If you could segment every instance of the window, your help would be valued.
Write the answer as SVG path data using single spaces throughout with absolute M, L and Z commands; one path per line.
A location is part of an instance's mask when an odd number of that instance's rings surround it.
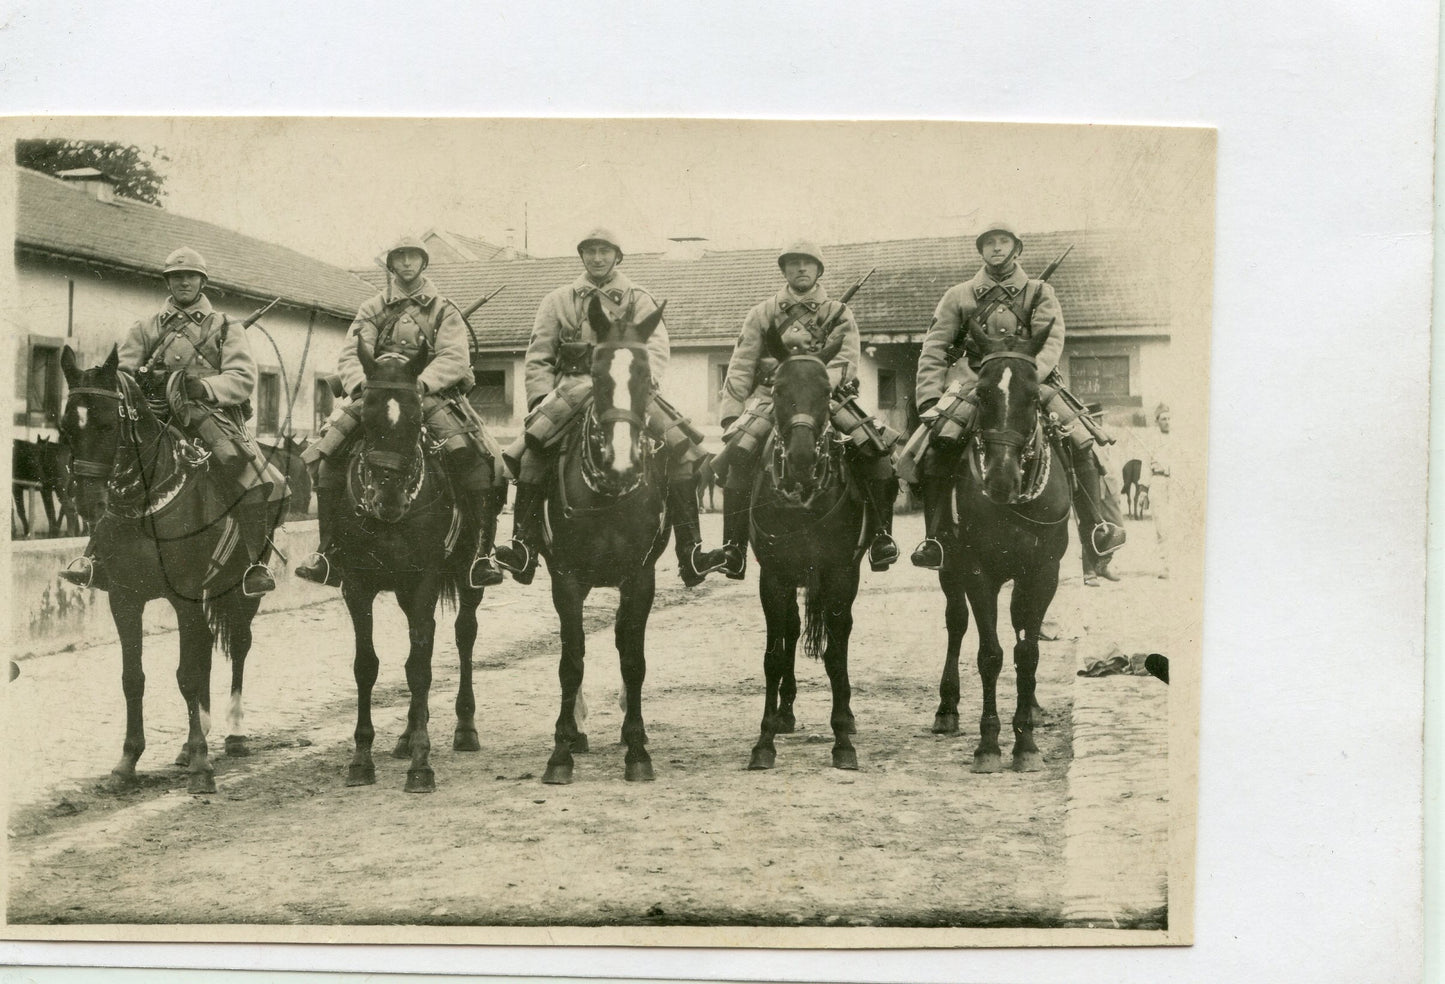
M 507 373 L 505 369 L 478 369 L 475 373 L 475 385 L 471 395 L 471 402 L 478 407 L 504 408 L 510 405 L 507 389 Z
M 895 409 L 898 404 L 897 389 L 897 371 L 892 369 L 879 368 L 877 377 L 878 385 L 878 394 L 877 405 L 879 409 Z
M 318 377 L 313 380 L 313 405 L 314 415 L 313 434 L 318 434 L 334 410 L 334 396 L 326 379 Z
M 280 396 L 281 392 L 280 377 L 277 372 L 269 370 L 261 370 L 256 393 L 257 433 L 272 435 L 279 433 L 280 421 Z
M 41 336 L 31 336 L 28 364 L 26 399 L 26 409 L 30 426 L 54 426 L 58 424 L 61 408 L 61 380 L 60 355 L 64 340 Z
M 718 414 L 723 394 L 728 368 L 728 358 L 723 356 L 722 361 L 714 361 L 710 363 L 708 377 L 711 381 L 708 394 L 708 409 L 714 415 Z
M 1130 358 L 1126 355 L 1111 356 L 1091 356 L 1085 357 L 1071 356 L 1068 363 L 1070 389 L 1085 402 L 1118 401 L 1128 397 L 1130 392 L 1129 370 Z

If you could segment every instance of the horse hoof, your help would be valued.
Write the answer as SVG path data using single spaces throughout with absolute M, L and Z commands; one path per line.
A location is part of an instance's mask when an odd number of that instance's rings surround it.
M 974 760 L 971 771 L 975 773 L 996 773 L 1002 771 L 1001 752 L 975 752 Z
M 856 749 L 849 747 L 843 748 L 834 748 L 832 753 L 833 767 L 837 769 L 848 770 L 859 770 Z
M 650 761 L 640 760 L 626 763 L 624 777 L 627 782 L 650 782 L 655 780 L 653 768 Z
M 590 753 L 590 747 L 588 737 L 585 733 L 579 733 L 570 740 L 571 752 L 579 754 Z
M 214 794 L 217 789 L 212 772 L 200 772 L 191 774 L 188 783 L 188 793 L 193 794 Z
M 796 718 L 793 712 L 790 711 L 786 713 L 777 715 L 775 733 L 793 733 L 797 730 Z
M 374 765 L 370 764 L 351 764 L 349 768 L 346 783 L 348 787 L 362 786 L 375 784 L 376 780 L 375 776 Z
M 190 763 L 190 751 L 187 746 L 183 746 L 174 759 L 174 765 L 184 768 L 188 767 Z
M 454 734 L 453 750 L 461 752 L 479 752 L 481 748 L 478 733 L 474 730 L 466 731 L 458 729 Z
M 953 735 L 959 733 L 959 717 L 957 713 L 937 713 L 932 729 L 933 734 Z
M 106 792 L 114 794 L 127 792 L 137 787 L 137 780 L 133 773 L 125 774 L 113 772 L 106 779 L 104 787 Z
M 775 766 L 776 756 L 775 748 L 754 747 L 748 767 L 749 770 L 769 770 Z
M 1016 750 L 1013 755 L 1012 767 L 1015 772 L 1030 772 L 1041 771 L 1044 767 L 1042 754 L 1037 751 L 1020 752 Z
M 435 784 L 434 773 L 431 768 L 408 769 L 405 791 L 411 793 L 428 793 L 435 792 Z
M 397 742 L 391 753 L 391 757 L 398 759 L 407 759 L 411 758 L 410 742 L 408 737 L 404 735 Z
M 238 735 L 230 735 L 225 738 L 224 745 L 225 755 L 233 757 L 245 757 L 251 754 L 248 746 L 246 737 Z
M 542 779 L 543 784 L 563 785 L 573 783 L 573 765 L 569 763 L 548 764 Z

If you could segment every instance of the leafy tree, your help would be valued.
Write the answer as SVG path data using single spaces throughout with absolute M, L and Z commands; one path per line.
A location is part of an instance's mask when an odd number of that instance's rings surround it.
M 53 175 L 60 171 L 88 166 L 100 170 L 116 181 L 116 190 L 120 195 L 157 205 L 162 205 L 164 177 L 156 168 L 156 164 L 171 161 L 157 146 L 148 151 L 136 146 L 116 142 L 62 139 L 21 139 L 16 142 L 16 161 L 18 165 Z

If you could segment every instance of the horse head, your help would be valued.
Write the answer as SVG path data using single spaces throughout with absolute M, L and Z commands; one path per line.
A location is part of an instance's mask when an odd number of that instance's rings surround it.
M 817 352 L 801 352 L 790 350 L 774 330 L 764 331 L 764 344 L 768 355 L 778 361 L 773 383 L 774 425 L 783 453 L 791 483 L 810 491 L 824 433 L 829 420 L 831 387 L 828 366 L 842 348 L 845 338 L 843 330 L 834 330 Z
M 1025 460 L 1034 454 L 1047 452 L 1035 446 L 1040 381 L 1036 358 L 1047 340 L 1049 331 L 1035 335 L 1020 329 L 999 334 L 976 328 L 969 331 L 976 350 L 982 352 L 977 388 L 978 414 L 975 439 L 982 448 L 980 468 L 984 493 L 994 502 L 1004 504 L 1017 500 L 1021 490 Z
M 394 352 L 376 358 L 358 337 L 356 350 L 366 378 L 362 400 L 361 421 L 364 438 L 362 453 L 364 477 L 360 506 L 366 512 L 385 522 L 396 522 L 403 518 L 418 487 L 423 463 L 421 437 L 423 423 L 422 390 L 419 378 L 428 363 L 428 348 L 425 341 L 410 359 Z
M 603 311 L 595 295 L 588 304 L 587 315 L 596 340 L 593 350 L 591 367 L 593 412 L 602 429 L 600 462 L 620 484 L 631 480 L 642 466 L 646 439 L 645 418 L 652 391 L 652 376 L 647 341 L 662 320 L 666 302 L 637 323 L 614 324 Z
M 118 368 L 118 351 L 114 345 L 106 360 L 99 366 L 85 370 L 79 370 L 73 350 L 68 345 L 62 349 L 60 363 L 69 390 L 58 428 L 61 441 L 70 454 L 76 505 L 85 521 L 94 525 L 101 517 L 107 505 L 107 484 L 114 471 L 122 439 L 123 415 L 128 402 Z

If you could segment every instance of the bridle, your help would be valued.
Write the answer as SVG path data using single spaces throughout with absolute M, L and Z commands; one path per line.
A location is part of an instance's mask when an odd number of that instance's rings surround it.
M 1026 434 L 1010 428 L 978 429 L 974 436 L 974 446 L 970 464 L 981 485 L 986 451 L 989 446 L 999 446 L 1014 449 L 1018 455 L 1019 466 L 1024 475 L 1028 474 L 1030 465 L 1039 457 L 1043 446 L 1042 429 L 1035 414 L 1035 426 Z M 1022 488 L 1008 501 L 1011 506 L 1035 501 L 1043 492 L 1050 476 L 1052 455 L 1044 452 L 1039 467 L 1034 469 L 1035 479 L 1026 489 Z M 1025 362 L 1036 369 L 1037 365 L 1035 357 L 1024 352 L 1001 351 L 985 355 L 980 361 L 979 371 L 991 361 L 1011 360 Z
M 812 414 L 799 412 L 790 415 L 787 420 L 775 420 L 774 461 L 775 491 L 784 498 L 799 505 L 808 506 L 822 489 L 826 488 L 831 477 L 832 461 L 829 446 L 832 436 L 831 419 L 825 414 L 821 425 Z M 815 452 L 813 470 L 806 483 L 790 475 L 786 452 L 788 441 L 794 430 L 804 428 L 810 433 Z M 817 355 L 810 353 L 798 353 L 780 361 L 778 369 L 789 362 L 815 362 L 827 372 L 827 363 Z M 803 487 L 811 487 L 805 500 L 802 492 Z
M 402 515 L 407 513 L 420 492 L 425 480 L 425 458 L 422 438 L 424 427 L 418 431 L 417 440 L 410 454 L 372 449 L 364 444 L 359 448 L 359 463 L 356 477 L 361 487 L 354 490 L 359 512 L 380 520 L 380 499 L 384 490 L 378 473 L 401 476 L 406 483 Z M 416 382 L 368 380 L 365 386 L 368 391 L 395 391 L 415 394 L 419 392 Z
M 590 490 L 597 494 L 612 497 L 621 497 L 639 489 L 650 466 L 653 454 L 662 445 L 647 431 L 645 417 L 634 409 L 610 407 L 598 413 L 594 397 L 584 420 L 581 462 L 581 472 L 584 482 Z M 639 436 L 638 456 L 630 478 L 620 481 L 614 472 L 602 464 L 603 451 L 607 436 L 607 428 L 619 423 L 631 425 Z

